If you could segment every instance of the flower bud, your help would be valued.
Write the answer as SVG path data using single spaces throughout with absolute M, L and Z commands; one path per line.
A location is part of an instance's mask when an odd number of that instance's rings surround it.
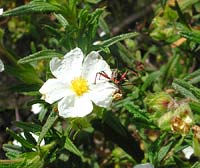
M 170 131 L 171 129 L 171 127 L 170 122 L 173 117 L 173 111 L 170 111 L 166 113 L 160 117 L 157 121 L 158 127 L 162 130 L 166 130 Z
M 160 92 L 160 93 L 153 94 L 146 97 L 145 102 L 151 111 L 156 112 L 158 112 L 161 116 L 162 114 L 162 113 L 166 112 L 168 108 L 168 104 L 173 100 L 171 96 L 168 94 L 164 92 Z
M 193 121 L 193 115 L 191 110 L 188 104 L 186 103 L 181 103 L 177 108 L 166 113 L 157 120 L 157 123 L 160 129 L 161 128 L 163 130 L 172 130 L 174 132 L 179 133 L 183 135 L 189 134 L 188 133 L 189 131 L 192 123 Z

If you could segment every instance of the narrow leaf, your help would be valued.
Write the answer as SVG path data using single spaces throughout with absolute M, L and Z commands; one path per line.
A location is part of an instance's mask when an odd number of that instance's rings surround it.
M 82 157 L 82 155 L 80 151 L 79 150 L 68 137 L 66 137 L 65 144 L 64 143 L 64 148 L 78 156 Z
M 157 159 L 158 163 L 160 163 L 168 153 L 172 147 L 173 146 L 173 142 L 170 142 L 170 143 L 165 146 L 164 146 L 159 150 L 158 155 L 158 159 L 157 157 L 158 161 Z
M 139 108 L 139 107 L 131 103 L 128 103 L 123 106 L 128 110 L 128 112 L 132 113 L 134 118 L 140 119 L 145 121 L 148 122 L 149 120 L 148 116 L 145 114 L 145 112 L 140 109 Z
M 49 59 L 53 57 L 61 57 L 64 55 L 62 54 L 61 54 L 53 50 L 43 50 L 38 52 L 25 57 L 19 60 L 19 61 L 17 62 L 22 64 L 31 62 L 40 60 Z
M 20 80 L 26 83 L 27 84 L 40 84 L 44 82 L 38 77 L 38 75 L 34 69 L 31 65 L 15 66 L 11 66 L 7 65 L 6 67 L 6 71 Z
M 181 36 L 187 38 L 187 39 L 197 43 L 199 44 L 200 42 L 200 32 L 195 31 L 197 32 L 193 31 L 181 31 L 180 34 Z
M 189 102 L 189 105 L 192 111 L 193 112 L 199 115 L 200 115 L 200 103 L 194 102 Z
M 149 148 L 148 157 L 151 163 L 155 163 L 156 160 L 158 156 L 158 148 L 159 150 L 161 146 L 167 135 L 167 133 L 165 133 L 163 134 L 156 139 L 156 141 L 155 141 L 152 143 L 151 143 Z
M 200 69 L 197 70 L 191 73 L 184 77 L 184 80 L 189 82 L 190 84 L 194 84 L 200 82 Z
M 139 33 L 135 32 L 131 33 L 123 34 L 122 35 L 116 36 L 109 39 L 101 42 L 101 43 L 96 46 L 98 47 L 102 47 L 103 48 L 108 47 L 118 42 L 126 39 L 135 37 L 139 35 Z
M 3 15 L 1 16 L 14 16 L 24 14 L 36 13 L 43 12 L 61 12 L 61 8 L 56 5 L 51 4 L 43 1 L 33 1 L 25 5 L 20 6 L 11 10 L 3 12 Z
M 17 127 L 21 128 L 25 131 L 34 133 L 37 132 L 41 132 L 42 128 L 42 126 L 32 123 L 20 122 L 14 122 L 14 123 Z
M 22 147 L 10 144 L 5 144 L 3 145 L 3 149 L 6 153 L 6 156 L 9 156 L 9 159 L 13 159 L 17 157 L 18 155 L 22 153 L 21 149 L 22 151 Z M 12 155 L 13 156 L 10 155 L 11 153 Z
M 62 14 L 58 14 L 54 13 L 54 15 L 56 18 L 60 23 L 63 27 L 65 27 L 69 25 L 68 21 L 64 18 Z
M 21 159 L 9 160 L 0 160 L 0 167 L 3 168 L 20 168 L 20 166 L 24 163 L 25 159 L 23 158 L 19 158 Z
M 23 137 L 16 134 L 11 130 L 7 128 L 6 131 L 15 139 L 19 142 L 21 143 L 21 145 L 27 148 L 31 149 L 35 147 L 36 146 L 30 143 L 25 139 Z
M 200 162 L 198 160 L 197 163 L 196 161 L 194 165 L 193 163 L 193 166 L 190 168 L 199 168 L 200 166 Z
M 197 100 L 197 99 L 190 91 L 179 85 L 175 83 L 172 83 L 172 87 L 183 95 L 183 96 Z
M 156 81 L 156 79 L 160 77 L 162 73 L 163 72 L 158 71 L 154 71 L 156 72 L 151 73 L 146 79 L 143 84 L 141 88 L 142 91 L 145 91 L 148 87 L 149 86 L 153 83 L 152 82 Z
M 126 137 L 127 135 L 126 129 L 124 127 L 121 123 L 119 119 L 114 115 L 113 114 L 113 113 L 109 111 L 105 111 L 107 112 L 104 112 L 103 119 L 104 122 L 108 125 L 116 132 L 122 137 Z
M 58 116 L 54 111 L 52 111 L 47 119 L 47 120 L 43 127 L 42 126 L 42 130 L 39 137 L 37 144 L 39 146 L 41 142 L 47 133 L 55 122 L 57 120 Z
M 184 81 L 184 80 L 179 79 L 175 79 L 172 84 L 173 87 L 183 95 L 186 97 L 189 97 L 193 99 L 200 99 L 200 89 L 199 89 L 191 84 L 188 84 L 190 83 Z

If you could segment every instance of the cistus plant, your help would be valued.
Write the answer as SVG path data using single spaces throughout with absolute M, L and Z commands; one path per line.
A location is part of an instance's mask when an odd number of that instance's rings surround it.
M 169 0 L 132 2 L 93 0 L 33 0 L 18 2 L 12 1 L 2 2 L 0 13 L 0 61 L 0 78 L 13 81 L 8 86 L 4 84 L 0 94 L 0 112 L 4 115 L 15 110 L 15 118 L 9 118 L 13 125 L 6 125 L 4 116 L 1 117 L 3 132 L 8 137 L 2 146 L 3 156 L 0 161 L 0 168 L 38 168 L 77 167 L 86 168 L 90 167 L 139 168 L 171 168 L 196 168 L 200 167 L 200 116 L 199 62 L 200 40 L 199 22 L 200 2 L 196 0 Z M 132 5 L 139 15 L 129 15 L 131 10 L 124 10 Z M 18 103 L 13 103 L 10 98 L 4 95 L 15 94 L 14 100 Z M 137 20 L 139 24 L 133 24 Z

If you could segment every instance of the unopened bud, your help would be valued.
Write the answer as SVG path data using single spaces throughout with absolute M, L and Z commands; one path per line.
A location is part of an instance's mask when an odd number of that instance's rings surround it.
M 166 130 L 170 131 L 171 129 L 170 122 L 173 117 L 173 111 L 170 111 L 166 113 L 160 117 L 157 121 L 158 127 L 162 130 Z
M 149 108 L 151 110 L 155 112 L 163 113 L 167 111 L 168 107 L 168 104 L 173 100 L 172 97 L 168 94 L 164 92 L 160 92 L 160 93 L 153 94 L 149 96 L 146 97 L 145 102 Z

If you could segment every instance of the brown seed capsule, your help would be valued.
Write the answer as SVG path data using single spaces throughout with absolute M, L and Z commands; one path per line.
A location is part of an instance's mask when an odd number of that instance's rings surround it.
M 172 131 L 177 132 L 182 134 L 186 134 L 188 133 L 190 129 L 190 125 L 183 120 L 183 119 L 178 116 L 174 116 L 171 120 L 171 127 Z

